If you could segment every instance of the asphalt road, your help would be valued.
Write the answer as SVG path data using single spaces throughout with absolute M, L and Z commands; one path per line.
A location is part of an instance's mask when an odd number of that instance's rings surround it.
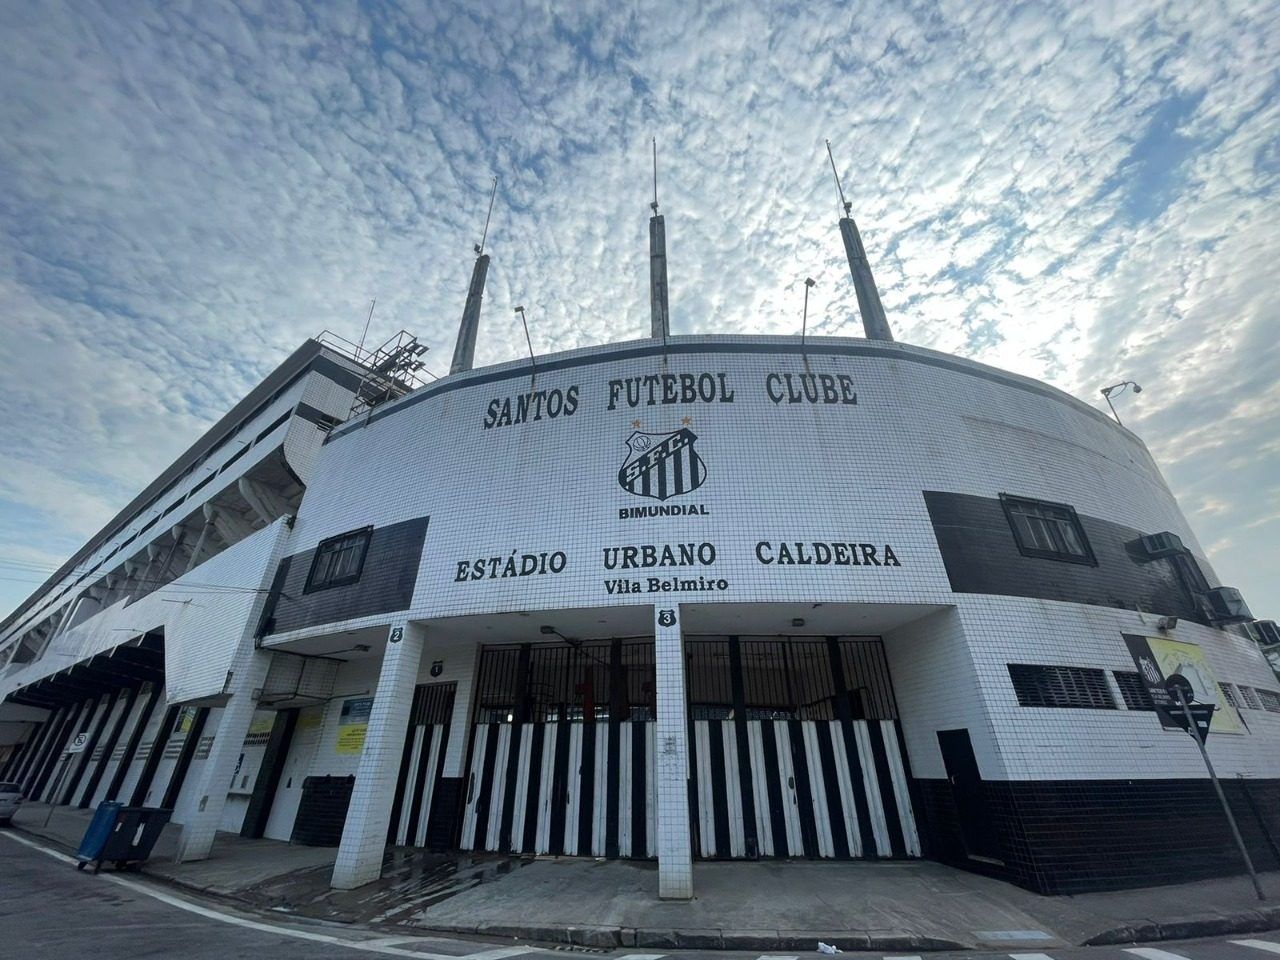
M 415 957 L 425 960 L 546 960 L 553 955 L 575 954 L 617 960 L 820 960 L 818 951 L 798 955 L 769 955 L 686 951 L 669 953 L 562 948 L 556 950 L 505 941 L 484 942 L 416 936 L 397 930 L 370 931 L 318 923 L 300 923 L 272 915 L 243 911 L 219 902 L 193 896 L 139 876 L 78 872 L 64 854 L 43 852 L 33 840 L 11 830 L 0 830 L 0 956 L 24 960 L 120 960 L 149 957 L 194 960 L 233 957 L 270 957 L 274 960 L 384 956 Z M 1044 951 L 927 953 L 920 960 L 1248 960 L 1280 960 L 1280 931 L 1269 934 L 1134 947 L 1054 948 Z M 914 955 L 858 954 L 859 960 L 918 960 Z

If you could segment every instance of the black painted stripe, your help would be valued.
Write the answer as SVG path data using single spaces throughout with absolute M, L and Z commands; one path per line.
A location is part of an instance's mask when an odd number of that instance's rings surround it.
M 139 687 L 133 686 L 124 690 L 126 701 L 104 744 L 101 758 L 94 768 L 77 805 L 81 809 L 87 808 L 103 777 L 130 715 L 136 704 Z
M 512 845 L 512 830 L 515 811 L 519 800 L 515 795 L 520 767 L 520 751 L 525 724 L 518 722 L 511 726 L 511 737 L 506 770 L 504 771 L 505 783 L 498 840 L 498 850 L 502 852 L 516 852 Z
M 843 744 L 848 765 L 863 858 L 875 858 L 879 855 L 871 820 L 870 805 L 865 786 L 863 770 L 854 727 L 856 721 L 844 720 L 841 724 Z
M 924 806 L 920 800 L 917 784 L 912 774 L 904 734 L 899 720 L 893 720 L 894 733 L 898 747 L 898 753 L 908 794 L 909 810 L 912 815 L 912 827 L 915 832 L 918 846 L 923 846 L 925 840 L 918 825 L 915 821 L 916 812 L 924 810 Z
M 486 724 L 488 731 L 480 771 L 479 791 L 476 802 L 476 816 L 472 846 L 472 850 L 487 850 L 487 838 L 494 783 L 499 724 Z
M 407 726 L 402 752 L 401 762 L 399 767 L 387 837 L 387 844 L 396 845 L 399 825 L 404 816 L 403 805 L 405 801 L 405 791 L 409 765 L 416 728 L 411 718 Z M 411 843 L 407 836 L 406 843 Z
M 47 743 L 66 708 L 62 707 L 53 711 L 33 734 L 28 743 L 28 748 L 22 762 L 13 779 L 24 785 L 31 772 L 37 764 L 37 758 L 42 756 Z
M 112 695 L 108 695 L 106 704 L 95 721 L 88 740 L 70 779 L 70 785 L 63 793 L 66 804 L 72 804 L 76 793 L 90 763 L 112 712 L 120 700 L 124 690 L 118 690 Z
M 647 788 L 647 722 L 633 721 L 630 723 L 632 740 L 631 749 L 631 858 L 645 858 L 648 853 L 647 820 L 648 804 L 650 800 Z
M 57 744 L 65 741 L 65 732 L 74 712 L 80 707 L 77 703 L 64 708 L 51 726 L 49 737 L 42 746 L 40 752 L 27 776 L 27 780 L 24 786 L 24 795 L 33 799 L 38 799 L 37 784 L 41 782 L 41 776 L 57 750 Z
M 691 849 L 696 857 L 701 849 L 701 812 L 699 782 L 704 773 L 699 767 L 699 759 L 697 753 L 696 722 L 690 718 L 687 722 L 687 748 L 689 757 L 688 800 Z
M 191 727 L 183 741 L 183 745 L 177 761 L 172 769 L 160 804 L 162 808 L 173 809 L 176 805 L 207 722 L 210 711 L 209 707 L 198 708 Z
M 803 851 L 790 851 L 787 833 L 781 767 L 777 752 L 776 729 L 779 721 L 760 721 L 760 726 L 768 806 L 773 842 L 773 857 L 784 858 Z
M 80 703 L 74 706 L 50 744 L 50 748 L 47 756 L 37 775 L 34 787 L 29 794 L 38 799 L 45 800 L 44 791 L 50 780 L 53 771 L 56 767 L 64 746 L 78 724 L 85 705 Z
M 551 855 L 563 855 L 566 826 L 569 768 L 569 751 L 571 735 L 571 721 L 560 721 L 555 724 L 557 730 L 553 771 L 550 810 L 548 848 Z
M 31 732 L 27 740 L 16 746 L 0 771 L 0 780 L 10 780 L 10 772 L 18 768 L 31 742 L 39 731 L 40 724 Z
M 895 857 L 906 857 L 906 851 L 904 837 L 895 799 L 896 793 L 889 767 L 879 722 L 875 721 L 868 721 L 867 726 L 879 789 L 892 852 Z
M 584 720 L 582 724 L 582 757 L 580 767 L 580 779 L 578 813 L 577 856 L 593 855 L 592 842 L 595 815 L 595 763 L 596 721 Z
M 620 756 L 621 732 L 616 710 L 611 709 L 607 732 L 606 781 L 605 842 L 605 856 L 612 859 L 620 857 L 620 844 L 619 839 L 620 829 L 621 771 Z
M 833 856 L 840 859 L 847 859 L 851 857 L 851 850 L 843 814 L 844 809 L 836 767 L 830 722 L 815 722 L 815 731 L 824 783 L 824 789 L 833 847 Z
M 715 846 L 711 855 L 724 858 L 732 856 L 727 795 L 728 784 L 724 752 L 722 721 L 711 719 L 708 723 L 709 757 L 709 768 L 704 773 L 709 777 L 712 795 L 712 806 Z
M 104 795 L 104 800 L 113 800 L 117 798 L 134 760 L 154 710 L 161 697 L 161 686 L 157 683 L 153 683 L 150 688 L 150 692 L 136 723 L 131 732 L 128 743 L 114 772 L 110 783 Z
M 427 785 L 431 783 L 430 752 L 438 732 L 434 725 L 426 724 L 421 727 L 423 734 L 418 756 L 418 762 L 415 779 L 412 790 L 406 798 L 408 818 L 406 825 L 406 845 L 413 846 L 421 820 L 422 812 L 422 803 Z
M 808 775 L 809 764 L 803 736 L 802 722 L 798 720 L 786 720 L 791 748 L 798 810 L 804 856 L 808 858 L 817 858 L 819 854 L 817 842 L 816 822 L 811 788 Z
M 526 795 L 525 800 L 522 845 L 519 852 L 535 853 L 537 843 L 537 826 L 540 797 L 541 776 L 546 725 L 539 723 L 531 726 L 531 746 L 528 767 Z

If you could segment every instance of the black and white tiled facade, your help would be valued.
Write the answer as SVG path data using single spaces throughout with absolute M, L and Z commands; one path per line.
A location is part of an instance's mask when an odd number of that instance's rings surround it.
M 166 686 L 204 692 L 236 662 L 208 729 L 242 697 L 238 724 L 276 725 L 256 763 L 273 771 L 271 795 L 248 801 L 266 836 L 289 838 L 311 777 L 351 780 L 334 883 L 353 887 L 375 875 L 387 840 L 543 853 L 658 856 L 662 896 L 690 896 L 695 856 L 917 856 L 941 859 L 1051 893 L 1155 883 L 1235 871 L 1234 853 L 1193 742 L 1139 702 L 1126 633 L 1191 656 L 1220 704 L 1208 748 L 1257 862 L 1275 864 L 1280 808 L 1280 685 L 1251 638 L 1208 621 L 1197 593 L 1220 584 L 1142 441 L 1090 406 L 1040 383 L 925 349 L 872 341 L 749 337 L 684 337 L 598 347 L 454 375 L 339 426 L 292 456 L 306 467 L 306 490 L 296 514 L 252 535 L 240 571 L 256 570 L 254 601 L 216 603 L 226 629 L 197 620 L 166 635 Z M 1041 502 L 1069 517 L 1082 542 L 1075 558 L 1042 556 L 1020 544 L 1009 509 Z M 334 663 L 323 697 L 271 695 L 281 663 L 296 655 Z M 1168 531 L 1186 547 L 1178 563 L 1141 554 L 1141 537 Z M 1020 668 L 1047 684 L 1043 702 L 1014 687 Z

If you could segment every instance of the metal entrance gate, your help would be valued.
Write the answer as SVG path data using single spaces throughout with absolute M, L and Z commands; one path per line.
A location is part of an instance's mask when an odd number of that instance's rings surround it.
M 919 857 L 920 850 L 894 721 L 747 721 L 741 725 L 730 721 L 695 721 L 693 742 L 697 854 L 704 858 L 785 857 L 830 858 Z M 738 744 L 745 732 L 745 748 Z
M 397 783 L 388 835 L 388 844 L 426 847 L 433 799 L 442 774 L 444 757 L 447 746 L 456 688 L 454 682 L 416 686 L 410 722 L 408 726 Z
M 921 852 L 909 792 L 909 780 L 883 648 L 878 638 L 728 638 L 685 640 L 690 726 L 690 794 L 694 852 L 704 858 L 805 857 L 812 858 L 916 857 Z M 460 843 L 462 849 L 518 853 L 645 858 L 655 856 L 653 642 L 628 640 L 484 648 L 481 657 Z
M 727 638 L 690 638 L 685 646 L 691 734 L 694 853 L 704 858 L 784 857 L 835 858 L 919 857 L 920 850 L 889 674 L 880 638 Z
M 616 640 L 485 648 L 482 654 L 460 842 L 461 849 L 544 854 L 647 858 L 655 855 L 654 647 L 652 640 Z
M 565 722 L 524 724 L 490 723 L 476 725 L 472 747 L 473 766 L 469 778 L 461 845 L 463 849 L 539 854 L 648 858 L 654 856 L 654 722 L 626 721 L 618 724 L 616 741 L 611 737 L 610 723 Z

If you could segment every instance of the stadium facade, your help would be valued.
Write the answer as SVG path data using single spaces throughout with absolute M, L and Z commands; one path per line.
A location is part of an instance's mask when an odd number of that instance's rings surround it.
M 1161 681 L 1178 672 L 1216 709 L 1208 747 L 1256 863 L 1278 866 L 1273 836 L 1280 825 L 1280 689 L 1239 595 L 1221 585 L 1143 442 L 1097 409 L 1039 381 L 882 337 L 668 336 L 664 295 L 655 298 L 655 337 L 470 370 L 478 295 L 453 374 L 413 390 L 403 375 L 422 348 L 407 336 L 371 356 L 308 340 L 2 624 L 0 780 L 19 779 L 36 799 L 88 807 L 106 798 L 173 808 L 183 859 L 208 857 L 217 831 L 339 846 L 333 884 L 351 888 L 378 877 L 386 846 L 658 860 L 661 896 L 690 897 L 696 860 L 933 858 L 1056 894 L 1238 873 L 1239 860 L 1194 743 L 1159 706 Z

